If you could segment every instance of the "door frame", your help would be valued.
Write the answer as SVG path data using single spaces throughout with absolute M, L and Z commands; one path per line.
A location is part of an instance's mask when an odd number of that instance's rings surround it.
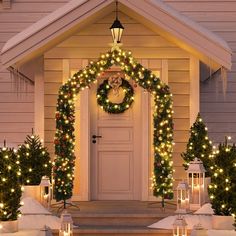
M 91 195 L 90 162 L 91 155 L 90 154 L 91 137 L 90 136 L 90 117 L 89 102 L 90 90 L 86 89 L 80 93 L 80 124 L 84 124 L 80 126 L 80 136 L 84 138 L 82 138 L 80 144 L 80 158 L 80 167 L 79 177 L 80 183 L 80 195 L 73 195 L 72 200 L 75 201 L 91 201 Z M 150 164 L 149 162 L 150 158 L 146 158 L 150 156 L 150 132 L 149 128 L 150 110 L 150 104 L 149 93 L 141 92 L 141 108 L 143 112 L 141 112 L 141 122 L 142 126 L 141 130 L 142 140 L 141 166 L 140 170 L 141 172 L 141 201 L 156 201 L 159 199 L 150 195 Z M 161 73 L 161 79 L 168 85 L 168 59 L 162 59 L 160 64 L 161 64 L 159 69 Z M 141 64 L 147 68 L 150 60 L 146 59 L 141 60 Z M 88 63 L 87 59 L 82 61 L 82 66 L 85 67 Z

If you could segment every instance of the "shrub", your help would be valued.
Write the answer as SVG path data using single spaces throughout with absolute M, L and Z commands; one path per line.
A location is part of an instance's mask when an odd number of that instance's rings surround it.
M 28 135 L 23 145 L 20 146 L 18 150 L 18 155 L 20 162 L 22 182 L 23 185 L 39 185 L 41 180 L 42 176 L 46 176 L 50 177 L 51 175 L 51 171 L 52 165 L 51 163 L 49 154 L 47 150 L 42 144 L 40 140 L 39 136 L 33 135 Z

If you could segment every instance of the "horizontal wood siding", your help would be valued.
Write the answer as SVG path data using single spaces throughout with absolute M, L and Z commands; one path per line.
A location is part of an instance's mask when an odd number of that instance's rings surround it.
M 16 147 L 23 142 L 27 134 L 31 133 L 31 130 L 34 125 L 34 86 L 28 85 L 23 89 L 19 89 L 7 70 L 0 71 L 0 138 L 1 136 L 0 145 L 1 147 L 5 138 L 9 144 Z M 0 51 L 6 41 L 21 31 L 69 1 L 70 0 L 13 0 L 11 4 L 11 8 L 7 9 L 3 9 L 1 2 L 0 4 Z
M 3 144 L 3 140 L 6 139 L 8 145 L 16 147 L 21 144 L 27 134 L 31 132 L 32 127 L 34 127 L 34 98 L 33 91 L 34 87 L 28 84 L 24 90 L 20 89 L 14 82 L 14 80 L 10 78 L 9 72 L 5 71 L 0 73 L 0 137 L 1 135 L 0 146 L 4 145 Z M 28 92 L 21 92 L 26 90 L 26 88 Z M 26 85 L 22 84 L 21 83 L 21 87 Z
M 174 122 L 175 126 L 174 135 L 175 142 L 174 153 L 174 165 L 176 169 L 176 175 L 180 180 L 184 174 L 182 166 L 182 161 L 180 154 L 185 148 L 188 137 L 189 121 L 189 104 L 190 88 L 189 83 L 190 79 L 189 66 L 189 54 L 150 30 L 141 24 L 135 21 L 131 18 L 121 13 L 119 17 L 124 25 L 125 29 L 124 34 L 122 38 L 123 48 L 131 51 L 134 57 L 140 61 L 147 58 L 148 66 L 153 71 L 161 69 L 161 59 L 168 59 L 168 75 L 169 85 L 173 94 L 174 104 Z M 44 71 L 45 77 L 45 140 L 49 149 L 53 154 L 53 142 L 55 130 L 55 123 L 54 119 L 56 102 L 58 89 L 62 83 L 63 71 L 63 59 L 68 59 L 71 69 L 79 69 L 81 59 L 85 58 L 90 60 L 98 58 L 100 54 L 107 51 L 111 42 L 111 37 L 109 28 L 115 14 L 111 14 L 106 17 L 87 27 L 45 53 Z
M 209 130 L 210 138 L 216 143 L 224 141 L 225 134 L 226 135 L 232 136 L 232 141 L 236 143 L 236 68 L 236 1 L 234 0 L 227 1 L 213 0 L 200 0 L 196 1 L 186 0 L 163 0 L 163 1 L 179 11 L 183 14 L 197 22 L 201 25 L 207 28 L 227 41 L 233 52 L 232 70 L 228 74 L 228 84 L 226 94 L 224 94 L 222 83 L 220 79 L 209 80 L 201 84 L 201 104 L 200 109 L 205 122 L 206 122 Z

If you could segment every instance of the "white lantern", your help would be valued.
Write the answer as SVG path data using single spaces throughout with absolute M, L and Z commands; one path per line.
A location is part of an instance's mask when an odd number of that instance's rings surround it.
M 40 185 L 40 201 L 42 205 L 48 208 L 50 207 L 51 197 L 51 186 L 49 177 L 45 176 L 42 177 L 39 187 Z
M 208 236 L 207 230 L 203 228 L 203 227 L 200 223 L 196 225 L 195 225 L 192 231 L 190 236 Z
M 189 188 L 188 183 L 187 183 L 183 181 L 179 183 L 177 187 L 177 208 L 176 213 L 183 214 L 187 213 L 189 210 L 190 209 L 189 204 Z
M 187 224 L 183 216 L 180 215 L 179 214 L 173 224 L 173 236 L 187 236 Z
M 71 215 L 72 214 L 69 214 L 66 210 L 62 213 L 61 218 L 61 227 L 59 232 L 59 236 L 73 236 L 73 221 Z
M 205 192 L 204 194 L 205 188 L 205 173 L 206 171 L 203 165 L 203 162 L 197 158 L 194 159 L 194 160 L 190 162 L 187 171 L 188 184 L 190 188 L 190 209 L 192 210 L 196 210 L 200 208 L 205 202 Z

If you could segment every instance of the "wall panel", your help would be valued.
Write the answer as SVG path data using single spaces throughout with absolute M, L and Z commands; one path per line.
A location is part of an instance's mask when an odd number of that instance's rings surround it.
M 0 145 L 2 145 L 2 140 L 6 139 L 9 145 L 16 146 L 23 142 L 27 134 L 31 133 L 31 130 L 34 125 L 34 86 L 29 85 L 23 89 L 17 89 L 16 81 L 11 78 L 9 71 L 3 69 L 0 73 L 0 137 L 1 135 Z M 8 40 L 16 34 L 42 18 L 56 9 L 62 6 L 70 0 L 13 0 L 10 9 L 3 9 L 0 2 L 0 50 L 6 42 Z M 54 78 L 50 77 L 53 83 L 58 78 L 57 74 Z M 31 70 L 31 74 L 34 74 L 32 67 Z M 18 85 L 22 87 L 22 83 Z M 0 63 L 0 69 L 1 67 L 1 61 Z
M 197 0 L 193 1 L 189 0 L 163 0 L 163 1 L 180 12 L 216 34 L 225 40 L 231 48 L 233 52 L 232 59 L 232 68 L 230 73 L 228 73 L 228 83 L 226 93 L 224 93 L 223 88 L 222 81 L 216 78 L 203 83 L 201 83 L 200 108 L 203 117 L 209 129 L 210 138 L 216 143 L 224 141 L 224 135 L 230 135 L 233 137 L 232 141 L 236 142 L 236 125 L 235 121 L 236 115 L 236 88 L 235 84 L 236 80 L 236 0 L 230 0 L 225 1 L 215 0 Z

